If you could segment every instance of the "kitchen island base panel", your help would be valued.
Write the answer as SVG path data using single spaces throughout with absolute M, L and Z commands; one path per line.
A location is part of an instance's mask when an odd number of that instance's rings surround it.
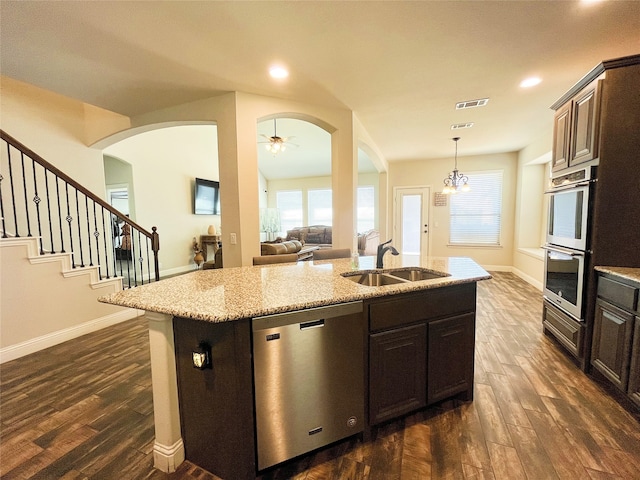
M 249 319 L 220 323 L 205 322 L 176 316 L 173 322 L 175 337 L 181 422 L 187 460 L 224 479 L 255 479 L 256 465 L 254 431 L 254 417 L 251 344 L 251 325 Z M 194 368 L 193 351 L 203 346 L 210 351 L 210 368 Z

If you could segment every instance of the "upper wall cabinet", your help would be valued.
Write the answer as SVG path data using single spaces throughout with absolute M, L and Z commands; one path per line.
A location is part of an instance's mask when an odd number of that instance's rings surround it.
M 556 171 L 598 158 L 599 123 L 600 113 L 600 94 L 602 79 L 597 79 L 585 87 L 571 99 L 558 108 L 554 117 L 554 135 L 552 159 L 552 169 Z

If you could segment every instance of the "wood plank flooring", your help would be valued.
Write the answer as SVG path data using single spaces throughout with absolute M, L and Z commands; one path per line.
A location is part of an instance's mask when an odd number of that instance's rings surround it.
M 584 375 L 555 343 L 541 333 L 541 293 L 510 273 L 494 273 L 494 279 L 479 283 L 474 402 L 448 401 L 377 429 L 369 442 L 351 439 L 262 474 L 261 480 L 295 479 L 300 480 L 338 479 L 342 480 L 505 479 L 640 479 L 640 427 L 638 411 L 624 408 L 596 382 Z M 170 476 L 152 468 L 153 411 L 146 321 L 139 319 L 120 324 L 0 366 L 0 478 L 5 479 L 99 479 L 210 480 L 218 478 L 186 461 Z

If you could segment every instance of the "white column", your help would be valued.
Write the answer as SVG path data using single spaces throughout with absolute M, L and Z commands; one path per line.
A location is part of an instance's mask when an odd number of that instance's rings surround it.
M 146 311 L 145 316 L 149 323 L 149 333 L 155 429 L 155 439 L 153 452 L 155 468 L 167 473 L 173 472 L 185 459 L 184 445 L 181 435 L 178 394 L 175 352 L 172 319 L 171 315 L 162 314 Z

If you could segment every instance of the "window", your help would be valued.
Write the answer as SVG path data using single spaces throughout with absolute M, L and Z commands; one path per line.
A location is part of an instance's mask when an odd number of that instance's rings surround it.
M 372 229 L 374 229 L 375 211 L 375 205 L 374 186 L 363 186 L 357 188 L 357 232 L 362 233 Z
M 280 191 L 276 192 L 276 201 L 277 207 L 280 211 L 281 232 L 283 235 L 286 231 L 294 228 L 303 226 L 302 190 L 296 190 L 294 191 Z
M 502 190 L 503 171 L 487 171 L 468 174 L 471 191 L 451 195 L 450 210 L 450 245 L 500 245 Z
M 332 226 L 332 189 L 320 189 L 318 190 L 308 190 L 308 213 L 309 225 L 323 225 Z

